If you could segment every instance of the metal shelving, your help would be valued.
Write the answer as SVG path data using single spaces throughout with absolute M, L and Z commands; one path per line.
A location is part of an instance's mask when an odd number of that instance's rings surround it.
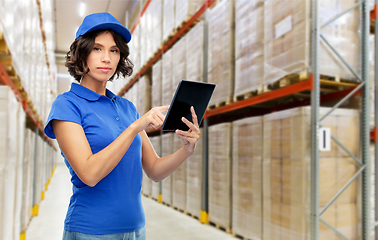
M 368 39 L 370 31 L 370 14 L 368 0 L 362 0 L 349 9 L 330 20 L 322 26 L 319 25 L 319 0 L 312 0 L 311 50 L 311 73 L 308 79 L 297 83 L 223 106 L 207 110 L 204 117 L 203 126 L 203 132 L 204 142 L 207 143 L 207 134 L 208 126 L 217 122 L 223 122 L 242 117 L 261 115 L 274 111 L 296 107 L 310 105 L 312 110 L 311 117 L 311 232 L 311 240 L 319 240 L 319 222 L 326 224 L 344 239 L 349 239 L 321 218 L 322 214 L 337 198 L 357 177 L 362 176 L 362 207 L 361 211 L 362 215 L 362 239 L 369 239 L 371 222 L 370 215 L 370 163 L 369 148 L 371 139 L 377 139 L 376 130 L 370 131 L 369 124 L 369 64 L 368 59 L 369 48 Z M 319 142 L 318 130 L 321 126 L 321 122 L 333 111 L 354 95 L 361 95 L 362 100 L 361 115 L 361 145 L 362 153 L 360 158 L 352 156 L 360 167 L 350 180 L 323 209 L 319 209 Z M 329 43 L 321 32 L 321 28 L 334 21 L 355 8 L 361 8 L 361 35 L 362 49 L 361 53 L 362 65 L 362 75 L 360 76 Z M 327 94 L 321 94 L 321 87 L 328 83 L 321 79 L 319 72 L 319 47 L 321 41 L 329 46 L 345 65 L 355 76 L 359 80 L 358 84 L 347 86 L 347 89 Z M 208 7 L 216 0 L 208 0 L 204 6 L 168 41 L 161 48 L 143 67 L 134 78 L 130 80 L 118 95 L 122 96 L 162 55 L 168 49 L 187 31 L 200 15 L 205 14 L 205 52 L 207 52 L 207 15 Z M 311 97 L 296 102 L 256 109 L 251 113 L 251 108 L 260 104 L 270 103 L 280 98 L 304 92 L 311 92 Z M 203 181 L 203 189 L 202 208 L 200 222 L 207 223 L 208 204 L 207 193 L 208 188 L 207 181 Z M 338 100 L 337 104 L 325 116 L 319 116 L 320 102 Z M 207 180 L 208 146 L 204 144 L 203 155 L 203 178 Z M 375 76 L 375 93 L 378 94 L 378 76 Z M 378 232 L 378 213 L 376 212 L 374 225 Z M 378 158 L 378 143 L 376 140 L 375 155 L 376 163 Z M 376 164 L 376 190 L 378 187 L 378 164 Z M 152 135 L 160 133 L 160 130 L 148 130 L 147 132 Z M 348 150 L 332 135 L 332 139 L 348 152 Z M 375 114 L 378 114 L 378 101 L 375 97 Z M 378 191 L 375 191 L 376 197 L 376 210 L 378 206 Z M 378 57 L 376 53 L 375 61 L 377 70 Z M 144 12 L 150 2 L 149 0 L 143 9 Z M 378 126 L 378 117 L 374 124 Z M 378 48 L 378 42 L 376 38 L 376 48 Z M 377 33 L 377 24 L 374 25 Z M 203 79 L 207 81 L 207 75 Z

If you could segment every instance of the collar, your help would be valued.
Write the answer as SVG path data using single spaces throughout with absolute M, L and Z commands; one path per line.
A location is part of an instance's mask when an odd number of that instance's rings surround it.
M 72 92 L 76 95 L 89 101 L 96 101 L 100 99 L 103 95 L 97 93 L 81 85 L 76 83 L 72 83 L 71 86 L 70 92 Z M 109 99 L 114 100 L 116 97 L 116 95 L 110 91 L 111 90 L 106 89 L 106 95 Z

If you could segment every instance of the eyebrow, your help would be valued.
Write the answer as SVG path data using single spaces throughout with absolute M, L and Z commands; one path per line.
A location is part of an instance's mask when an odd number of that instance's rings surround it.
M 98 43 L 95 42 L 94 45 L 98 45 L 102 47 L 104 47 L 102 44 Z M 112 47 L 111 45 L 111 48 L 115 47 L 118 48 L 118 46 L 117 45 L 113 45 Z

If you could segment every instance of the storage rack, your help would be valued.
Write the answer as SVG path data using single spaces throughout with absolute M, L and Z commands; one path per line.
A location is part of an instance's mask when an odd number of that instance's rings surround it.
M 370 15 L 367 0 L 362 0 L 354 6 L 330 20 L 322 26 L 319 26 L 319 4 L 318 0 L 312 0 L 311 13 L 312 17 L 311 34 L 311 76 L 306 80 L 243 100 L 207 110 L 204 117 L 202 134 L 204 139 L 203 154 L 203 165 L 202 208 L 200 222 L 208 223 L 207 213 L 208 209 L 207 173 L 208 155 L 207 137 L 208 125 L 218 122 L 225 122 L 236 118 L 260 115 L 274 111 L 307 105 L 311 105 L 311 223 L 311 240 L 319 240 L 319 225 L 320 221 L 332 229 L 344 239 L 349 239 L 322 219 L 321 215 L 356 178 L 362 175 L 362 239 L 369 239 L 371 222 L 370 215 L 370 160 L 369 151 L 370 139 L 375 140 L 375 159 L 378 159 L 378 146 L 376 130 L 370 131 L 369 126 L 369 111 L 370 107 L 369 100 L 369 65 L 368 60 L 369 46 L 368 42 Z M 323 209 L 319 209 L 319 135 L 318 131 L 321 126 L 321 121 L 348 99 L 357 94 L 362 96 L 361 119 L 361 143 L 362 155 L 360 159 L 353 155 L 332 135 L 332 139 L 354 158 L 360 168 L 357 172 Z M 334 21 L 348 12 L 361 6 L 361 35 L 362 49 L 361 53 L 362 65 L 362 76 L 358 75 L 339 53 L 332 47 L 321 33 L 321 28 Z M 327 44 L 347 67 L 359 80 L 359 84 L 346 86 L 348 89 L 320 96 L 320 87 L 328 83 L 320 78 L 319 69 L 319 45 L 321 40 Z M 161 57 L 163 53 L 171 47 L 201 15 L 205 13 L 205 51 L 204 58 L 207 59 L 208 42 L 207 29 L 208 21 L 207 17 L 208 7 L 216 0 L 207 0 L 203 7 L 157 52 L 125 86 L 118 95 L 123 96 L 138 79 Z M 305 100 L 257 111 L 250 113 L 249 108 L 258 104 L 270 102 L 282 97 L 308 90 L 311 91 L 311 98 Z M 339 101 L 325 116 L 319 116 L 320 102 L 339 99 Z M 378 239 L 378 211 L 375 211 L 375 225 L 376 239 Z M 378 189 L 378 164 L 375 164 L 375 189 Z M 204 81 L 207 82 L 207 61 L 204 61 Z M 161 134 L 160 130 L 147 130 L 150 135 Z M 378 191 L 375 191 L 375 210 L 378 206 Z M 140 14 L 139 19 L 143 14 L 151 0 L 148 0 Z M 377 96 L 378 76 L 375 74 L 375 92 Z M 378 71 L 378 54 L 375 56 L 375 71 Z M 378 112 L 378 101 L 375 97 L 375 117 Z M 376 15 L 376 8 L 378 0 L 376 0 L 375 10 L 372 15 Z M 378 40 L 375 38 L 375 47 L 378 48 Z M 375 118 L 375 126 L 378 126 L 378 118 Z M 378 31 L 376 23 L 374 31 Z

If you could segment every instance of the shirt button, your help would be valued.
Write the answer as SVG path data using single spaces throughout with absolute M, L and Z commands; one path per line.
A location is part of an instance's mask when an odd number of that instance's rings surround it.
M 117 122 L 119 119 L 119 117 L 116 117 Z
M 113 109 L 113 107 L 110 108 Z

